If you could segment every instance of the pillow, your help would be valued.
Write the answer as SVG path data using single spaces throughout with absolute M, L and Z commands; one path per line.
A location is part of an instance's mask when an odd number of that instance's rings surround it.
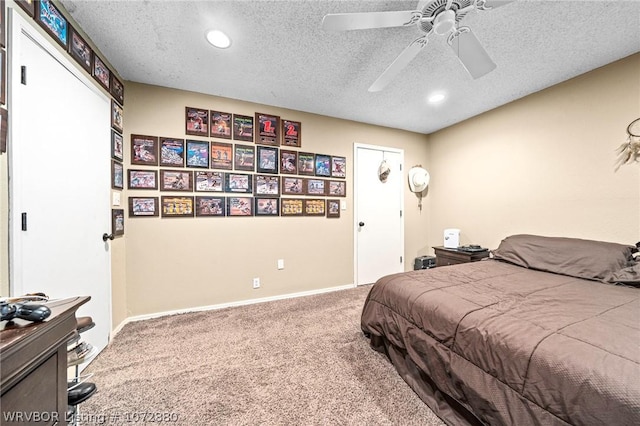
M 614 279 L 613 274 L 636 263 L 632 258 L 632 253 L 637 249 L 633 246 L 606 242 L 560 237 L 547 237 L 523 234 L 510 236 L 504 239 L 493 253 L 495 259 L 504 261 L 528 268 L 592 280 L 608 282 L 614 282 L 609 280 Z

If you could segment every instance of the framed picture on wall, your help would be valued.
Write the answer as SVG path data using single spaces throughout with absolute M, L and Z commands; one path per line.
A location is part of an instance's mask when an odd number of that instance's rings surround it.
M 343 181 L 339 181 L 331 180 L 329 181 L 328 182 L 328 190 L 327 195 L 345 197 L 346 195 L 346 183 Z
M 128 189 L 157 189 L 157 170 L 142 170 L 128 169 Z
M 131 134 L 131 164 L 135 165 L 158 166 L 158 137 L 154 136 Z
M 225 173 L 225 192 L 244 193 L 252 193 L 252 175 L 247 174 L 233 173 Z
M 97 81 L 110 93 L 111 74 L 110 70 L 97 54 L 94 53 L 93 58 L 92 75 L 96 81 Z
M 5 47 L 6 45 L 6 23 L 5 4 L 5 0 L 0 0 L 0 47 Z
M 123 164 L 115 160 L 111 160 L 111 175 L 112 179 L 111 180 L 112 184 L 111 185 L 112 189 L 120 190 L 124 188 L 124 168 Z
M 0 104 L 5 105 L 6 103 L 6 93 L 7 79 L 6 72 L 7 68 L 6 61 L 6 54 L 4 50 L 0 50 Z
M 90 74 L 93 62 L 93 51 L 89 45 L 73 27 L 70 27 L 70 40 L 68 49 L 69 53 L 74 59 L 77 62 Z
M 279 149 L 273 147 L 257 146 L 257 166 L 256 170 L 260 173 L 271 173 L 276 174 L 278 173 L 279 157 L 278 155 Z
M 256 138 L 255 140 L 257 144 L 269 145 L 273 145 L 277 146 L 280 145 L 280 141 L 279 137 L 280 133 L 280 118 L 277 116 L 260 113 L 255 113 L 256 133 Z
M 185 134 L 190 135 L 208 137 L 209 135 L 208 127 L 209 123 L 209 112 L 208 110 L 190 107 L 185 107 Z
M 280 150 L 280 173 L 285 174 L 298 174 L 298 153 L 295 151 L 284 150 Z
M 119 236 L 124 235 L 124 209 L 112 209 L 112 232 L 113 236 Z
M 209 168 L 210 144 L 209 142 L 202 141 L 188 140 L 187 138 L 185 152 L 186 150 L 186 166 L 189 167 L 205 168 Z
M 254 177 L 255 180 L 254 185 L 254 190 L 256 195 L 279 195 L 280 185 L 280 177 L 271 175 L 262 175 L 256 174 Z
M 306 175 L 315 176 L 315 154 L 303 152 L 298 152 L 298 174 L 302 175 Z
M 331 177 L 331 158 L 329 155 L 315 154 L 315 176 Z
M 45 31 L 57 42 L 66 49 L 68 48 L 69 34 L 69 25 L 67 20 L 59 11 L 52 1 L 46 0 L 40 0 L 37 10 L 38 14 L 37 15 L 36 20 Z
M 211 142 L 210 152 L 211 154 L 211 163 L 210 167 L 215 169 L 219 169 L 232 170 L 233 162 L 233 145 L 229 143 L 219 142 Z
M 196 208 L 195 213 L 196 217 L 222 217 L 226 216 L 226 198 L 224 197 L 200 196 L 196 196 Z
M 326 203 L 324 199 L 304 199 L 304 216 L 324 216 L 326 215 L 325 211 Z
M 18 4 L 30 17 L 34 17 L 35 15 L 35 6 L 36 0 L 14 0 L 14 3 Z
M 309 178 L 304 180 L 304 189 L 306 195 L 325 195 L 326 193 L 325 180 L 319 179 L 313 179 Z
M 194 217 L 194 197 L 190 196 L 161 196 L 161 217 L 165 218 L 174 217 Z
M 7 134 L 8 118 L 8 112 L 5 108 L 0 108 L 0 152 L 6 152 Z
M 111 127 L 119 132 L 119 133 L 123 133 L 123 108 L 112 99 L 111 102 Z
M 123 162 L 123 139 L 122 135 L 111 129 L 111 154 L 112 158 L 119 161 Z
M 254 206 L 255 216 L 279 216 L 279 199 L 275 197 L 254 197 Z
M 286 120 L 282 119 L 282 132 L 283 138 L 282 145 L 293 147 L 301 147 L 301 123 L 296 121 Z
M 326 214 L 327 218 L 339 218 L 340 216 L 340 200 L 334 199 L 327 199 L 326 202 Z
M 160 160 L 159 162 L 160 166 L 184 167 L 185 163 L 184 155 L 185 153 L 185 144 L 184 139 L 171 138 L 165 137 L 160 137 Z
M 346 178 L 346 158 L 339 156 L 331 156 L 331 177 L 336 178 Z
M 160 169 L 160 191 L 193 191 L 193 172 L 180 170 L 170 170 Z
M 227 139 L 231 139 L 232 137 L 231 130 L 232 132 L 232 114 L 224 112 L 216 111 L 210 111 L 210 118 L 211 122 L 210 127 L 210 136 L 213 137 Z
M 159 216 L 158 197 L 129 197 L 129 217 L 155 217 Z
M 199 171 L 195 171 L 195 192 L 224 192 L 224 173 L 220 172 Z
M 299 177 L 282 177 L 282 195 L 304 195 L 304 179 Z
M 255 167 L 255 147 L 253 146 L 234 144 L 234 170 L 254 171 Z
M 233 114 L 233 140 L 252 142 L 254 141 L 254 120 L 252 116 L 241 115 L 237 114 Z
M 303 206 L 304 204 L 304 199 L 284 198 L 279 201 L 281 201 L 281 216 L 302 216 L 304 212 Z
M 253 216 L 253 206 L 252 197 L 237 197 L 227 197 L 227 216 Z
M 110 91 L 115 100 L 121 105 L 124 105 L 124 86 L 122 82 L 111 72 L 111 78 Z

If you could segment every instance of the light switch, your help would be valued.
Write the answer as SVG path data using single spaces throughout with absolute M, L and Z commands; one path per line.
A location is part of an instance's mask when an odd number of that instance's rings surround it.
M 120 206 L 121 202 L 121 196 L 120 192 L 113 192 L 112 197 L 112 205 L 115 206 Z

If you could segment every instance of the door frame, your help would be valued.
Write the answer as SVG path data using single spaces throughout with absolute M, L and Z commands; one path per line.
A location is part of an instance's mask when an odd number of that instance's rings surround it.
M 404 269 L 406 259 L 404 246 L 406 241 L 404 237 L 405 231 L 404 196 L 404 189 L 403 182 L 405 182 L 404 151 L 403 149 L 389 147 L 355 142 L 353 146 L 354 169 L 353 176 L 353 240 L 354 241 L 353 248 L 353 263 L 354 267 L 353 270 L 354 286 L 360 285 L 358 282 L 358 200 L 358 172 L 359 168 L 358 159 L 358 149 L 369 149 L 384 152 L 390 152 L 399 154 L 400 158 L 401 176 L 398 182 L 398 190 L 400 194 L 400 203 L 402 211 L 401 222 L 401 228 L 400 243 L 402 247 L 402 269 Z

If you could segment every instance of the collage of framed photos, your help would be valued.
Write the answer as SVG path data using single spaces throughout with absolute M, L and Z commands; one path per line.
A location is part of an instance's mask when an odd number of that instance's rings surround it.
M 294 148 L 301 148 L 301 123 L 258 112 L 253 116 L 185 107 L 185 138 L 179 138 L 132 134 L 130 144 L 131 168 L 126 171 L 114 156 L 112 178 L 113 188 L 123 189 L 125 185 L 128 190 L 158 190 L 172 195 L 142 196 L 129 195 L 129 217 L 184 217 L 269 216 L 321 216 L 332 218 L 340 218 L 340 197 L 346 197 L 346 157 L 299 151 Z M 189 135 L 233 140 L 237 142 L 190 139 Z M 122 149 L 122 140 L 114 138 L 112 152 Z

